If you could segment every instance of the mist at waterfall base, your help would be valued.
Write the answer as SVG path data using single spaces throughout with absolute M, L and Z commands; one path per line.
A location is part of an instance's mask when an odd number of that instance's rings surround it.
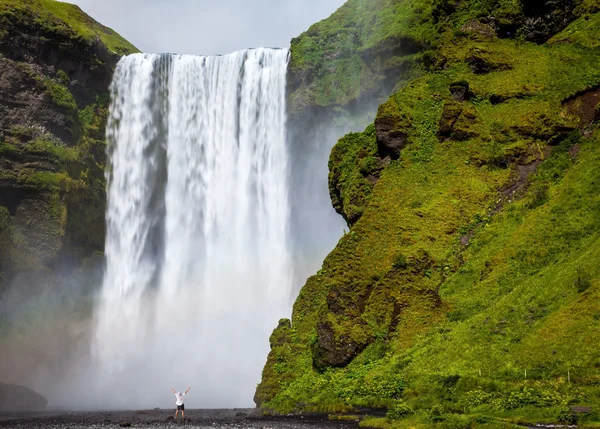
M 173 407 L 171 387 L 180 390 L 193 386 L 185 404 L 190 408 L 239 407 L 253 406 L 253 395 L 269 350 L 268 338 L 280 317 L 290 317 L 292 303 L 307 277 L 315 273 L 344 232 L 345 222 L 332 208 L 327 183 L 329 151 L 345 132 L 362 130 L 373 119 L 377 101 L 364 102 L 351 120 L 332 125 L 332 117 L 316 115 L 313 122 L 292 123 L 285 118 L 287 50 L 256 49 L 219 57 L 135 54 L 121 59 L 112 84 L 112 102 L 107 132 L 109 152 L 106 260 L 94 296 L 85 273 L 45 286 L 39 296 L 28 295 L 20 285 L 13 286 L 12 308 L 29 307 L 37 319 L 34 323 L 23 316 L 18 335 L 0 337 L 3 353 L 0 364 L 6 382 L 22 383 L 44 394 L 53 406 L 75 409 L 108 409 Z M 48 307 L 48 295 L 55 295 L 53 308 Z
M 285 78 L 288 50 L 256 49 L 218 57 L 137 54 L 126 57 L 117 65 L 112 87 L 112 102 L 107 130 L 109 148 L 106 271 L 100 299 L 95 312 L 96 329 L 92 349 L 92 392 L 102 397 L 102 403 L 109 408 L 132 408 L 166 406 L 172 402 L 170 387 L 181 391 L 192 385 L 188 406 L 207 407 L 250 406 L 269 347 L 268 337 L 279 318 L 288 316 L 291 310 L 291 262 L 288 225 L 289 213 L 288 162 L 285 141 Z

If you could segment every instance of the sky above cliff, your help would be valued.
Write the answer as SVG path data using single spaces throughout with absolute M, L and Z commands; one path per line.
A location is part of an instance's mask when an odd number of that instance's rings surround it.
M 246 48 L 257 47 L 287 47 L 291 38 L 305 31 L 310 25 L 327 17 L 343 4 L 346 0 L 101 0 L 66 0 L 80 6 L 84 11 L 103 24 L 112 28 L 144 52 L 166 52 L 196 54 L 214 54 L 227 53 Z

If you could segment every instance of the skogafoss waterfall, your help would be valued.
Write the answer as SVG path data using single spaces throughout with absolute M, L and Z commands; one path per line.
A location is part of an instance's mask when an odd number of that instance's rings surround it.
M 211 57 L 137 54 L 124 57 L 118 64 L 111 89 L 112 101 L 107 129 L 109 160 L 107 168 L 108 197 L 106 254 L 107 264 L 103 287 L 95 318 L 96 324 L 92 356 L 99 389 L 112 393 L 105 407 L 144 407 L 169 406 L 173 400 L 170 387 L 181 390 L 193 386 L 186 403 L 191 407 L 219 407 L 252 406 L 253 394 L 269 349 L 268 338 L 280 317 L 288 317 L 291 309 L 291 262 L 289 240 L 288 156 L 285 141 L 285 84 L 288 50 L 258 49 Z

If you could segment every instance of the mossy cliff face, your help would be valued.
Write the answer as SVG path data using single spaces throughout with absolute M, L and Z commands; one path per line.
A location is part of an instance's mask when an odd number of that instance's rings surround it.
M 104 171 L 105 157 L 104 129 L 109 101 L 108 90 L 114 68 L 121 55 L 136 49 L 111 30 L 98 24 L 75 6 L 50 0 L 0 0 L 0 261 L 1 283 L 26 274 L 38 277 L 41 283 L 54 283 L 58 268 L 66 266 L 78 267 L 83 259 L 103 250 L 105 193 Z
M 300 249 L 295 259 L 302 276 L 298 281 L 299 285 L 318 267 L 326 254 L 335 244 L 343 225 L 331 210 L 327 186 L 327 159 L 335 142 L 345 133 L 360 131 L 375 118 L 378 105 L 385 101 L 399 82 L 419 75 L 422 71 L 428 47 L 426 38 L 420 32 L 400 34 L 390 30 L 396 26 L 413 27 L 413 22 L 420 20 L 404 2 L 385 0 L 370 1 L 350 0 L 328 19 L 314 25 L 306 32 L 292 40 L 288 77 L 288 139 L 291 151 L 291 188 L 293 193 L 291 230 L 295 249 Z
M 580 418 L 570 415 L 569 406 L 579 404 L 600 405 L 598 370 L 600 330 L 600 253 L 600 202 L 597 190 L 600 182 L 600 136 L 597 105 L 600 96 L 599 3 L 592 1 L 562 2 L 472 1 L 429 1 L 396 2 L 390 10 L 385 2 L 370 3 L 371 22 L 383 24 L 372 27 L 396 41 L 409 36 L 425 48 L 417 73 L 385 84 L 397 90 L 380 108 L 376 120 L 363 132 L 344 136 L 331 152 L 329 184 L 333 203 L 351 227 L 324 262 L 321 270 L 307 281 L 295 303 L 291 321 L 282 321 L 271 337 L 271 349 L 255 399 L 260 406 L 277 411 L 348 411 L 361 406 L 389 407 L 388 419 L 370 421 L 371 426 L 470 427 L 514 421 L 566 421 Z M 336 93 L 319 94 L 325 70 L 308 66 L 305 74 L 313 79 L 304 93 L 316 91 L 312 100 L 336 98 Z M 313 61 L 306 49 L 291 55 L 294 62 Z M 347 17 L 360 10 L 361 2 L 347 2 Z M 333 47 L 340 39 L 332 36 L 318 42 Z M 336 27 L 344 35 L 343 24 Z

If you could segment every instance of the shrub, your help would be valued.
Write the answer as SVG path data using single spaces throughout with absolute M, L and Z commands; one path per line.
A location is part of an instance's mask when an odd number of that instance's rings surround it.
M 386 415 L 388 420 L 392 421 L 401 419 L 411 414 L 414 412 L 412 408 L 402 400 L 397 400 L 399 401 L 395 401 L 394 406 L 390 407 Z
M 407 267 L 408 263 L 407 259 L 404 255 L 400 253 L 394 258 L 393 267 L 394 268 L 399 269 L 403 269 Z
M 558 422 L 565 425 L 577 425 L 579 421 L 579 415 L 573 413 L 569 410 L 561 410 L 558 415 L 557 418 Z
M 591 288 L 591 279 L 590 274 L 581 269 L 577 269 L 577 277 L 575 281 L 575 286 L 578 292 L 580 293 L 585 292 L 590 286 Z
M 463 398 L 464 402 L 467 407 L 476 407 L 480 405 L 488 403 L 492 397 L 492 395 L 480 389 L 476 389 L 465 393 Z
M 549 198 L 549 186 L 546 184 L 536 184 L 536 186 L 532 186 L 530 193 L 530 200 L 527 206 L 531 209 L 537 208 L 547 202 Z
M 438 404 L 432 407 L 429 412 L 429 420 L 434 423 L 436 423 L 444 420 L 443 411 L 444 411 L 442 405 Z

